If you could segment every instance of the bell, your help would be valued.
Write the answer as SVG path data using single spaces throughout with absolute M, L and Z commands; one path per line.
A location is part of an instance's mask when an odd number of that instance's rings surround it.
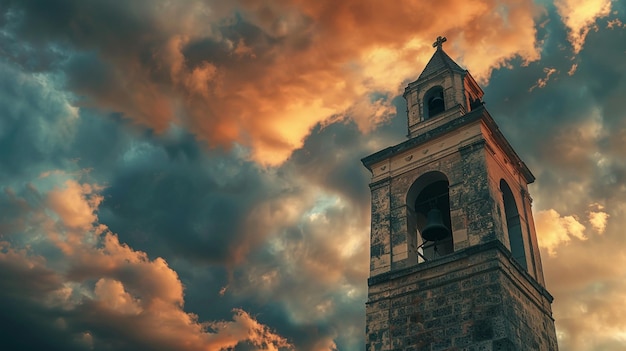
M 430 104 L 435 105 L 443 105 L 444 101 L 442 97 L 436 96 L 431 99 Z
M 428 116 L 431 117 L 436 115 L 444 111 L 445 107 L 444 104 L 444 100 L 440 97 L 437 96 L 430 99 L 428 105 Z
M 427 223 L 421 232 L 423 239 L 427 241 L 437 241 L 445 238 L 450 235 L 450 231 L 443 223 L 441 210 L 434 208 L 428 212 L 427 217 Z

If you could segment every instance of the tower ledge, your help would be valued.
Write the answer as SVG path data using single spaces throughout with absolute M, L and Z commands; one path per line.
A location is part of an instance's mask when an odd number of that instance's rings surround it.
M 495 140 L 506 155 L 517 169 L 519 173 L 523 175 L 527 184 L 534 182 L 535 178 L 530 170 L 517 154 L 501 132 L 499 128 L 485 107 L 482 106 L 468 113 L 454 118 L 443 118 L 432 121 L 432 123 L 425 132 L 394 146 L 391 146 L 361 159 L 364 166 L 374 174 L 376 173 L 374 169 L 377 164 L 434 139 L 460 127 L 479 120 L 482 120 Z

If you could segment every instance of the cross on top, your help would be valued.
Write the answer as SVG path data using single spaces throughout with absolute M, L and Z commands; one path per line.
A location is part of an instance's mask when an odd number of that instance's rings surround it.
M 435 42 L 434 42 L 432 46 L 437 48 L 438 49 L 442 47 L 443 43 L 447 41 L 447 39 L 446 37 L 438 36 Z

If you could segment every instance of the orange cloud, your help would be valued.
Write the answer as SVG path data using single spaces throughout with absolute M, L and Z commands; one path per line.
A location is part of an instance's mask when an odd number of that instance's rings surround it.
M 574 53 L 579 53 L 583 46 L 587 35 L 590 30 L 595 28 L 595 24 L 597 19 L 605 17 L 609 15 L 611 10 L 611 0 L 557 0 L 555 4 L 558 12 L 568 29 L 568 39 L 573 47 Z
M 174 125 L 182 125 L 213 147 L 230 147 L 240 145 L 249 150 L 249 157 L 262 164 L 277 165 L 286 160 L 292 151 L 302 146 L 303 140 L 315 124 L 349 118 L 353 119 L 362 131 L 367 131 L 394 114 L 391 97 L 397 96 L 407 81 L 415 79 L 432 53 L 431 42 L 439 35 L 448 35 L 447 51 L 462 64 L 468 67 L 480 82 L 487 83 L 492 70 L 509 64 L 511 58 L 520 57 L 525 63 L 539 59 L 535 19 L 544 11 L 532 1 L 452 0 L 437 2 L 409 1 L 393 7 L 374 1 L 283 1 L 226 3 L 193 1 L 181 3 L 153 1 L 148 12 L 109 4 L 135 32 L 127 33 L 121 28 L 106 30 L 80 33 L 69 37 L 64 37 L 80 28 L 98 27 L 99 23 L 86 22 L 102 15 L 88 6 L 76 5 L 72 26 L 63 31 L 50 31 L 61 43 L 68 41 L 81 53 L 67 63 L 68 86 L 83 98 L 79 103 L 121 113 L 136 122 L 162 132 Z M 32 27 L 32 31 L 47 29 L 44 24 Z
M 539 78 L 536 83 L 535 85 L 531 86 L 531 88 L 529 88 L 529 92 L 531 92 L 536 88 L 544 88 L 552 75 L 558 71 L 554 68 L 551 68 L 548 67 L 544 68 L 544 73 L 547 75 L 543 78 Z
M 609 215 L 605 212 L 600 211 L 596 212 L 592 211 L 593 212 L 589 212 L 589 220 L 593 228 L 597 233 L 601 234 L 605 231 L 607 222 Z
M 539 242 L 540 247 L 545 248 L 550 256 L 556 255 L 556 249 L 563 244 L 570 242 L 572 237 L 581 240 L 586 240 L 587 238 L 584 233 L 585 227 L 574 216 L 566 216 L 562 217 L 557 211 L 551 209 L 546 211 L 540 211 L 536 214 L 535 219 Z
M 94 291 L 96 299 L 105 304 L 110 309 L 121 314 L 138 315 L 142 310 L 137 300 L 127 292 L 125 290 L 123 285 L 120 281 L 103 278 L 101 278 L 96 283 Z
M 93 223 L 96 219 L 95 210 L 104 197 L 94 193 L 98 188 L 87 184 L 80 184 L 73 180 L 67 180 L 62 188 L 56 188 L 48 194 L 48 203 L 50 207 L 60 218 L 65 225 L 72 228 L 82 228 L 80 229 L 90 228 Z
M 558 257 L 544 254 L 544 272 L 548 288 L 555 298 L 553 308 L 559 342 L 559 348 L 573 351 L 596 350 L 622 350 L 625 342 L 626 322 L 626 275 L 623 269 L 626 265 L 626 256 L 623 249 L 622 233 L 614 232 L 591 238 L 586 241 L 572 240 L 569 245 L 558 247 Z
M 266 326 L 259 323 L 243 310 L 234 309 L 234 322 L 226 321 L 214 322 L 208 323 L 209 327 L 220 332 L 210 337 L 206 350 L 219 350 L 231 348 L 237 345 L 242 340 L 248 341 L 255 346 L 257 350 L 277 351 L 280 349 L 293 349 L 292 345 L 288 343 L 285 339 L 275 334 Z

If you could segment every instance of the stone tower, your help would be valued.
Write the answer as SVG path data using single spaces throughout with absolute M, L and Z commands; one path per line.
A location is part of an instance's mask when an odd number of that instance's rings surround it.
M 527 185 L 535 178 L 504 137 L 482 103 L 483 92 L 467 70 L 460 68 L 441 48 L 445 38 L 438 37 L 436 51 L 417 80 L 408 85 L 404 94 L 408 107 L 408 140 L 368 156 L 361 161 L 372 172 L 371 191 L 371 251 L 369 287 L 366 308 L 366 350 L 429 350 L 558 350 L 551 308 L 552 297 L 545 287 Z M 422 236 L 434 223 L 443 229 L 434 241 L 425 240 Z

